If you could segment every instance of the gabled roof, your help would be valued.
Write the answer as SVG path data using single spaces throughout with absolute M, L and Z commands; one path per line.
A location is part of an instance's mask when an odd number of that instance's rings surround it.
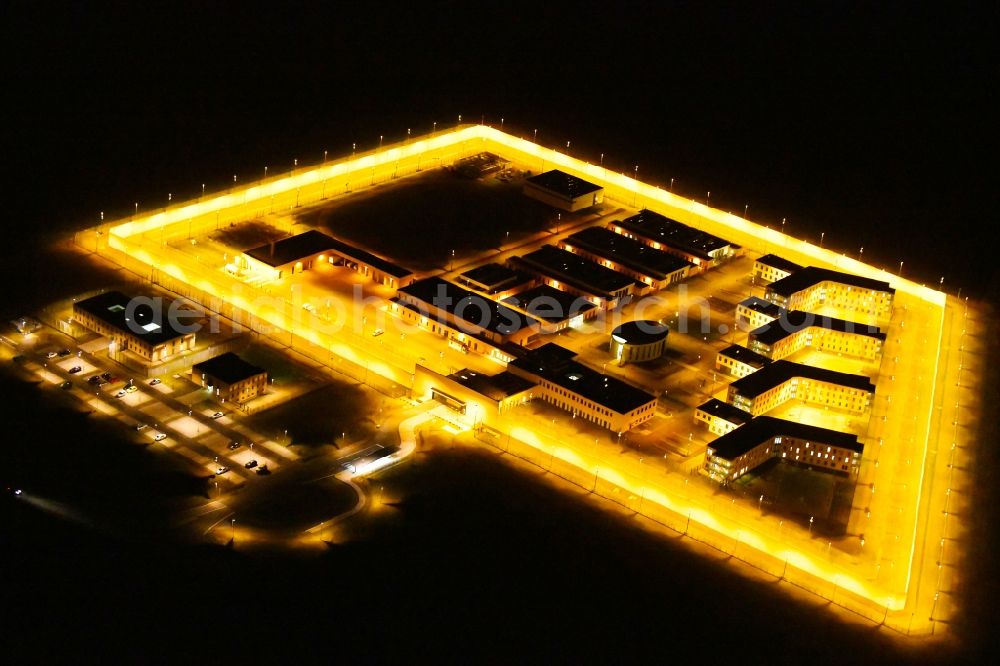
M 862 375 L 850 374 L 782 360 L 778 360 L 753 373 L 734 381 L 730 386 L 743 396 L 755 397 L 793 378 L 820 381 L 874 393 L 875 387 L 869 378 Z
M 749 451 L 766 441 L 779 437 L 790 437 L 814 443 L 828 445 L 863 453 L 864 447 L 854 435 L 819 427 L 767 416 L 758 416 L 746 424 L 739 427 L 709 443 L 708 447 L 714 451 L 713 455 L 726 459 L 731 460 Z
M 888 282 L 872 279 L 819 267 L 809 266 L 800 270 L 767 286 L 766 292 L 778 294 L 786 297 L 820 283 L 828 281 L 851 286 L 859 288 L 890 293 L 895 293 L 894 289 L 890 287 Z

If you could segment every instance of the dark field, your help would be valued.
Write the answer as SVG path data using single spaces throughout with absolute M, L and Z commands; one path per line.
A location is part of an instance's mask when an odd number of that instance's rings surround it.
M 309 224 L 324 227 L 334 234 L 415 269 L 425 269 L 447 266 L 453 249 L 457 257 L 497 247 L 507 242 L 507 231 L 511 241 L 552 226 L 556 216 L 553 210 L 523 195 L 519 183 L 504 183 L 488 177 L 480 181 L 465 178 L 439 169 L 374 190 L 352 195 L 332 208 L 307 214 L 303 219 Z

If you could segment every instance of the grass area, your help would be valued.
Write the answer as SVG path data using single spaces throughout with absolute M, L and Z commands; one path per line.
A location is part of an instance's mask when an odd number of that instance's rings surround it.
M 819 532 L 831 535 L 843 534 L 847 527 L 856 484 L 854 479 L 772 459 L 744 476 L 734 484 L 733 489 L 755 500 L 763 493 L 769 511 L 788 516 L 807 522 L 810 517 L 815 518 L 814 529 Z
M 372 415 L 378 407 L 376 399 L 356 385 L 335 381 L 325 386 L 258 414 L 248 416 L 246 420 L 252 428 L 281 442 L 285 441 L 284 430 L 288 431 L 288 441 L 293 444 L 312 446 L 330 444 L 344 433 L 351 440 L 370 436 L 376 430 Z
M 287 234 L 265 223 L 258 221 L 249 221 L 214 231 L 210 236 L 211 239 L 233 248 L 248 249 L 285 237 Z
M 323 483 L 304 481 L 287 483 L 277 488 L 272 488 L 256 502 L 248 506 L 240 506 L 239 523 L 250 527 L 294 531 L 301 531 L 346 511 L 354 505 L 357 498 L 355 492 L 347 484 L 331 479 Z
M 373 191 L 353 195 L 332 207 L 305 214 L 304 221 L 309 224 L 324 227 L 337 236 L 356 243 L 415 269 L 426 269 L 447 264 L 454 249 L 456 256 L 497 247 L 507 241 L 507 232 L 511 241 L 548 227 L 557 214 L 553 209 L 523 195 L 519 182 L 505 183 L 489 178 L 481 181 L 463 178 L 441 170 L 435 170 Z

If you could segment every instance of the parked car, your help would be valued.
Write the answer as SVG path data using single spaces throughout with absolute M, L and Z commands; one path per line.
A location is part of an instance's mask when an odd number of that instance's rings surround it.
M 218 411 L 211 415 L 213 419 L 217 419 L 223 417 L 224 413 Z
M 116 398 L 121 398 L 125 396 L 126 394 L 127 393 L 123 390 L 119 390 L 115 395 Z
M 56 357 L 57 353 L 54 351 L 50 351 L 45 354 L 46 358 L 51 359 Z
M 111 372 L 105 372 L 100 375 L 101 379 L 102 378 L 106 381 L 112 381 L 114 378 Z
M 141 423 L 137 423 L 133 428 L 137 431 L 141 431 L 147 428 L 147 424 Z
M 241 445 L 238 441 L 233 441 L 229 443 L 228 448 L 230 450 L 234 450 L 238 449 Z
M 262 476 L 270 474 L 270 470 L 266 464 L 262 465 L 256 469 L 256 474 Z
M 250 469 L 251 469 L 258 466 L 258 464 L 257 460 L 253 459 L 245 463 L 245 468 Z
M 74 366 L 67 371 L 71 374 L 75 374 L 81 372 L 82 368 L 81 366 Z
M 381 336 L 384 332 L 384 330 L 380 328 L 373 330 L 372 336 L 375 337 Z
M 131 385 L 124 389 L 126 393 L 133 393 L 137 391 L 138 387 L 134 385 Z
M 216 475 L 221 475 L 227 473 L 229 470 L 229 468 L 225 466 L 220 466 L 216 471 Z
M 167 435 L 163 433 L 159 433 L 154 437 L 154 441 L 158 441 L 156 442 L 162 441 L 167 438 Z
M 64 390 L 68 390 L 72 388 L 72 382 L 67 380 L 63 382 L 60 386 L 60 388 Z
M 151 380 L 150 379 L 149 384 L 151 386 L 155 386 L 161 383 L 161 379 L 157 378 L 155 378 Z
M 69 349 L 62 349 L 57 352 L 58 357 L 62 357 L 69 356 L 71 353 Z

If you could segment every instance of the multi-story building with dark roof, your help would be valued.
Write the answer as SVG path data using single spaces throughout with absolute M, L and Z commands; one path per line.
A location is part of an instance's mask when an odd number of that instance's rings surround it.
M 695 412 L 695 420 L 706 424 L 711 432 L 718 435 L 723 435 L 749 422 L 752 417 L 745 411 L 718 399 L 712 398 L 698 407 Z
M 818 267 L 806 267 L 765 287 L 765 300 L 788 310 L 817 311 L 824 306 L 831 308 L 846 316 L 856 315 L 869 316 L 878 320 L 887 320 L 891 318 L 894 289 L 886 282 Z
M 867 376 L 839 372 L 780 360 L 774 362 L 755 372 L 739 379 L 729 385 L 727 402 L 756 416 L 762 415 L 789 400 L 796 399 L 809 403 L 852 413 L 859 414 L 869 411 L 875 387 Z
M 767 284 L 787 277 L 802 268 L 802 266 L 778 256 L 774 254 L 766 254 L 757 259 L 754 264 L 752 271 L 752 276 L 754 280 L 762 284 Z
M 596 371 L 574 360 L 576 353 L 552 343 L 548 343 L 507 364 L 508 371 L 536 383 L 533 395 L 571 413 L 617 433 L 625 432 L 652 418 L 655 413 L 656 397 L 619 379 Z
M 724 371 L 736 377 L 743 377 L 759 370 L 772 362 L 773 360 L 745 347 L 737 345 L 730 345 L 717 353 L 715 366 L 717 370 Z
M 865 446 L 853 435 L 805 424 L 764 416 L 759 416 L 721 436 L 708 445 L 702 472 L 717 483 L 728 484 L 770 459 L 774 458 L 842 475 L 857 476 Z
M 784 309 L 780 306 L 755 296 L 751 296 L 738 303 L 736 310 L 736 326 L 738 330 L 749 331 L 757 328 L 777 318 Z
M 880 354 L 886 335 L 876 326 L 798 311 L 783 311 L 779 317 L 749 332 L 747 347 L 753 351 L 772 360 L 780 360 L 804 348 L 872 360 Z

